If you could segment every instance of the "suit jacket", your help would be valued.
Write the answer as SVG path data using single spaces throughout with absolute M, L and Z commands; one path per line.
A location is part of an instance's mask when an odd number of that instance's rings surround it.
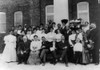
M 48 43 L 49 42 L 45 41 L 43 42 L 42 43 L 42 47 L 41 48 L 44 49 L 49 49 L 48 44 Z M 44 45 L 46 47 L 43 48 Z
M 64 36 L 66 41 L 68 41 L 68 38 L 70 34 L 70 30 L 69 32 L 66 26 L 63 28 L 61 28 L 61 32 Z
M 18 44 L 17 54 L 21 54 L 21 51 L 26 53 L 30 53 L 30 41 L 24 42 L 23 41 Z
M 58 43 L 57 49 L 62 49 L 66 47 L 67 45 L 66 41 L 62 42 L 62 41 Z
M 67 32 L 67 27 L 66 26 L 63 28 L 61 28 L 61 33 L 65 36 Z

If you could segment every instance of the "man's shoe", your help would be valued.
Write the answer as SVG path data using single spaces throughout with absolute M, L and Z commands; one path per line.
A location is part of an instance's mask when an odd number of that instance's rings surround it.
M 45 66 L 45 63 L 43 63 L 42 66 Z
M 27 64 L 27 62 L 24 62 L 24 64 Z
M 21 64 L 23 62 L 18 62 L 18 64 Z
M 95 63 L 95 65 L 99 65 L 99 63 Z
M 66 67 L 68 67 L 68 64 L 65 64 Z

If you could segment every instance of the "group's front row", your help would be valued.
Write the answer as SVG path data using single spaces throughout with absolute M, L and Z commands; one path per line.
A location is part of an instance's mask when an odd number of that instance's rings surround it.
M 26 36 L 23 37 L 23 41 L 18 44 L 17 57 L 18 55 L 18 64 L 22 63 L 23 61 L 26 65 L 27 63 L 30 64 L 38 64 L 42 63 L 44 66 L 46 62 L 49 61 L 51 62 L 49 63 L 55 64 L 59 61 L 64 61 L 67 67 L 68 65 L 67 51 L 67 47 L 64 36 L 62 36 L 62 38 L 60 42 L 59 43 L 58 45 L 57 43 L 59 42 L 51 41 L 52 42 L 47 41 L 45 37 L 43 35 L 42 40 L 42 41 L 39 40 L 37 35 L 35 35 L 34 38 L 35 39 L 31 42 L 28 40 Z M 56 48 L 55 46 L 56 45 Z
M 42 41 L 39 40 L 37 35 L 34 35 L 34 39 L 31 43 L 27 38 L 27 36 L 25 36 L 23 37 L 23 41 L 18 43 L 17 49 L 18 63 L 19 64 L 23 62 L 26 64 L 36 64 L 34 65 L 38 64 L 42 64 L 44 66 L 47 61 L 51 61 L 49 62 L 55 65 L 57 62 L 61 62 L 65 63 L 66 66 L 68 66 L 68 59 L 67 55 L 68 49 L 67 42 L 65 41 L 65 37 L 63 36 L 61 36 L 61 41 L 57 42 L 56 40 L 48 41 L 46 39 L 43 35 L 42 40 Z M 78 40 L 77 38 L 76 42 L 75 47 L 73 50 L 75 51 L 74 60 L 75 64 L 79 63 L 77 62 L 81 63 L 82 59 L 82 45 L 79 38 Z M 78 47 L 79 49 L 79 50 L 77 49 Z M 76 48 L 77 50 L 74 49 Z

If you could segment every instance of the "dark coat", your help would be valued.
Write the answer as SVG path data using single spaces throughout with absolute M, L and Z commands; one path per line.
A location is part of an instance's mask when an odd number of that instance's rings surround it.
M 28 42 L 20 42 L 18 45 L 17 54 L 21 54 L 21 52 L 28 53 L 29 55 L 30 51 L 30 41 L 26 41 Z
M 42 42 L 42 46 L 42 47 L 41 48 L 43 49 L 47 49 L 51 48 L 47 45 L 49 45 L 47 41 L 46 41 Z M 43 46 L 44 46 L 46 47 L 42 48 Z
M 66 47 L 67 45 L 66 41 L 62 42 L 63 41 L 57 43 L 56 41 L 57 46 L 56 44 L 56 47 L 58 49 L 62 49 Z

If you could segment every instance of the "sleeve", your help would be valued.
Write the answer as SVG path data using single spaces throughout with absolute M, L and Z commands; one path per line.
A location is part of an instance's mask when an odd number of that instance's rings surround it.
M 5 45 L 7 41 L 7 37 L 5 35 L 4 40 L 3 38 Z
M 83 40 L 83 37 L 81 32 L 78 36 L 79 39 L 82 40 Z
M 33 42 L 31 42 L 30 46 L 30 50 L 33 51 L 34 50 L 33 47 Z
M 53 37 L 55 41 L 56 37 L 56 33 L 54 33 L 54 37 Z
M 15 42 L 15 44 L 17 40 L 16 36 L 14 40 Z
M 73 46 L 73 44 L 71 40 L 71 36 L 69 36 L 69 44 Z

